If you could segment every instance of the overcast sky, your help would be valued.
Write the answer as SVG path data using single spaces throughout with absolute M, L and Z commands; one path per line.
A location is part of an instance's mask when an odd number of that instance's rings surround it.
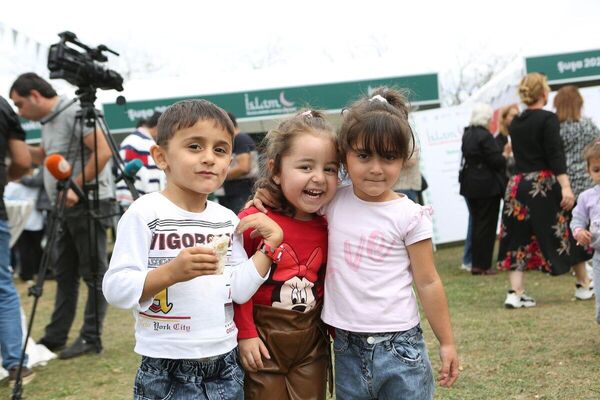
M 435 72 L 444 73 L 469 60 L 491 56 L 537 55 L 600 48 L 599 37 L 600 1 L 588 0 L 517 0 L 490 2 L 428 0 L 404 1 L 209 1 L 148 1 L 104 0 L 83 4 L 77 0 L 4 2 L 0 18 L 5 27 L 13 28 L 48 46 L 56 41 L 58 31 L 71 30 L 86 44 L 95 45 L 103 43 L 121 53 L 119 59 L 111 58 L 108 66 L 123 73 L 128 72 L 133 80 L 151 79 L 157 82 L 178 77 L 176 85 L 159 89 L 167 95 L 211 93 L 413 74 Z M 1 57 L 0 71 L 15 73 L 21 66 L 19 57 Z M 6 95 L 9 83 L 0 80 L 0 94 Z

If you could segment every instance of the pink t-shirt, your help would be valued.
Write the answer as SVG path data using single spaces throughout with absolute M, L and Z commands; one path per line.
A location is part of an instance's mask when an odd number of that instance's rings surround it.
M 329 248 L 322 319 L 331 326 L 351 331 L 368 333 L 405 331 L 420 323 L 416 298 L 412 286 L 413 280 L 407 246 L 432 237 L 431 208 L 418 205 L 405 196 L 386 202 L 365 202 L 354 194 L 352 186 L 340 188 L 325 212 L 329 228 Z

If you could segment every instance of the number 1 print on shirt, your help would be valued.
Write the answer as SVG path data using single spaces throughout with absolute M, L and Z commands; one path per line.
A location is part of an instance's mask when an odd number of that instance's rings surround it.
M 161 312 L 165 314 L 169 313 L 173 306 L 173 304 L 168 302 L 168 288 L 166 288 L 155 295 L 153 300 L 153 304 L 149 307 L 150 311 L 157 313 Z

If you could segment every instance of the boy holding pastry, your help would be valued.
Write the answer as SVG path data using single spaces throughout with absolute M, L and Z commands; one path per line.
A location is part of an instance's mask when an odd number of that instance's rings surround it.
M 243 399 L 243 372 L 239 365 L 237 345 L 237 329 L 233 321 L 232 301 L 244 304 L 265 280 L 283 237 L 282 229 L 263 213 L 252 214 L 240 221 L 233 212 L 207 199 L 208 194 L 220 187 L 225 179 L 231 159 L 234 128 L 225 111 L 205 100 L 189 100 L 175 103 L 163 113 L 158 124 L 157 145 L 150 150 L 157 166 L 165 172 L 168 184 L 164 191 L 147 194 L 133 203 L 120 220 L 112 258 L 103 282 L 103 290 L 108 302 L 116 307 L 132 309 L 135 320 L 136 352 L 143 357 L 134 383 L 134 398 L 184 398 L 207 399 L 212 398 Z M 251 229 L 264 238 L 263 244 L 251 258 L 247 259 L 240 233 Z

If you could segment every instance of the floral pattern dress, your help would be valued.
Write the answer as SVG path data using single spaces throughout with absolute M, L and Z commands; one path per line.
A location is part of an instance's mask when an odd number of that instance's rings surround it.
M 560 209 L 561 189 L 554 174 L 549 170 L 543 170 L 527 173 L 517 173 L 509 181 L 505 195 L 500 234 L 499 263 L 499 269 L 522 271 L 536 269 L 555 275 L 563 274 L 569 271 L 572 265 L 591 258 L 591 252 L 577 245 L 570 232 L 570 212 Z M 507 236 L 507 230 L 512 233 Z

